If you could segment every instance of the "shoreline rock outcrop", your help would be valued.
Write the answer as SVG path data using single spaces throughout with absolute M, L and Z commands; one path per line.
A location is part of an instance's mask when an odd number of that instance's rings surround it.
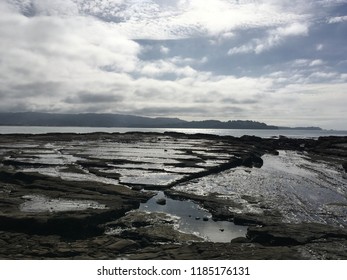
M 322 137 L 316 140 L 282 138 L 276 139 L 264 139 L 252 136 L 236 137 L 197 134 L 193 135 L 169 132 L 163 134 L 157 133 L 115 133 L 20 135 L 0 135 L 0 259 L 113 259 L 118 258 L 141 259 L 347 259 L 347 230 L 332 225 L 313 223 L 284 223 L 280 211 L 264 207 L 258 197 L 239 193 L 241 200 L 261 208 L 260 213 L 243 213 L 240 201 L 225 198 L 217 193 L 200 195 L 174 190 L 174 186 L 240 167 L 261 169 L 264 163 L 262 157 L 266 154 L 277 155 L 279 150 L 299 151 L 318 164 L 324 162 L 336 166 L 336 170 L 345 176 L 347 157 L 347 137 Z M 174 217 L 158 213 L 138 211 L 140 204 L 148 201 L 160 190 L 164 190 L 166 196 L 172 199 L 193 201 L 210 212 L 213 220 L 231 221 L 248 227 L 247 236 L 233 240 L 229 243 L 208 242 L 195 235 L 180 232 Z M 166 198 L 157 201 L 158 205 L 166 206 Z M 339 192 L 344 192 L 346 188 L 340 188 Z

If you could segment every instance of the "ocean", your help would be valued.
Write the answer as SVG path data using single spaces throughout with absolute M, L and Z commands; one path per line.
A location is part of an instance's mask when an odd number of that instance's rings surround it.
M 153 132 L 162 133 L 167 131 L 184 133 L 189 134 L 203 133 L 204 134 L 211 134 L 223 136 L 229 136 L 240 137 L 244 135 L 258 136 L 259 137 L 266 138 L 279 137 L 280 135 L 292 138 L 317 138 L 323 136 L 347 136 L 347 131 L 327 130 L 301 130 L 281 129 L 277 130 L 267 129 L 205 129 L 173 128 L 137 128 L 115 127 L 57 127 L 35 126 L 0 126 L 0 134 L 34 134 L 57 133 L 86 133 L 101 132 L 112 133 L 116 132 L 120 133 L 133 132 L 137 131 L 140 132 Z

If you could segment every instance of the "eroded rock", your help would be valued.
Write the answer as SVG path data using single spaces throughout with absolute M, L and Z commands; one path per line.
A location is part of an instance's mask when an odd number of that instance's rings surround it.
M 280 223 L 282 224 L 277 224 L 267 225 L 255 227 L 249 227 L 247 234 L 247 237 L 253 242 L 259 243 L 265 245 L 274 245 L 281 246 L 296 245 L 300 245 L 318 241 L 319 240 L 327 240 L 333 238 L 337 238 L 343 240 L 347 243 L 347 230 L 330 226 L 328 225 L 313 223 L 289 224 Z

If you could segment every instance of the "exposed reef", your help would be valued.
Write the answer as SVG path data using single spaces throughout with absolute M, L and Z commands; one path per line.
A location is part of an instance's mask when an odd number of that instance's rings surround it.
M 199 134 L 191 135 L 171 132 L 161 133 L 92 133 L 88 134 L 56 133 L 37 135 L 22 134 L 0 135 L 0 259 L 239 259 L 347 259 L 347 176 L 346 172 L 347 154 L 347 137 L 322 137 L 318 139 L 292 139 L 284 137 L 265 139 L 253 136 L 234 137 Z M 223 242 L 212 242 L 212 237 L 203 234 L 214 230 L 225 237 Z M 234 236 L 222 222 L 241 226 L 239 234 Z M 182 205 L 179 201 L 189 201 L 195 208 L 189 211 L 190 204 Z M 174 210 L 183 206 L 188 208 L 187 213 Z M 184 226 L 182 221 L 195 223 L 195 227 Z M 154 201 L 151 207 L 147 205 L 150 201 Z

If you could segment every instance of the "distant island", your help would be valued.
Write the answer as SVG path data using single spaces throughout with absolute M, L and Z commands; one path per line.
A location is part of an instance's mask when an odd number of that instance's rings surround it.
M 55 126 L 90 127 L 121 127 L 144 128 L 191 128 L 214 129 L 288 129 L 311 130 L 323 130 L 318 127 L 280 127 L 266 124 L 261 122 L 246 120 L 231 120 L 224 122 L 217 120 L 189 121 L 182 120 L 178 118 L 155 118 L 117 114 L 102 114 L 92 113 L 70 114 L 38 113 L 36 112 L 20 112 L 16 113 L 0 113 L 0 126 Z

